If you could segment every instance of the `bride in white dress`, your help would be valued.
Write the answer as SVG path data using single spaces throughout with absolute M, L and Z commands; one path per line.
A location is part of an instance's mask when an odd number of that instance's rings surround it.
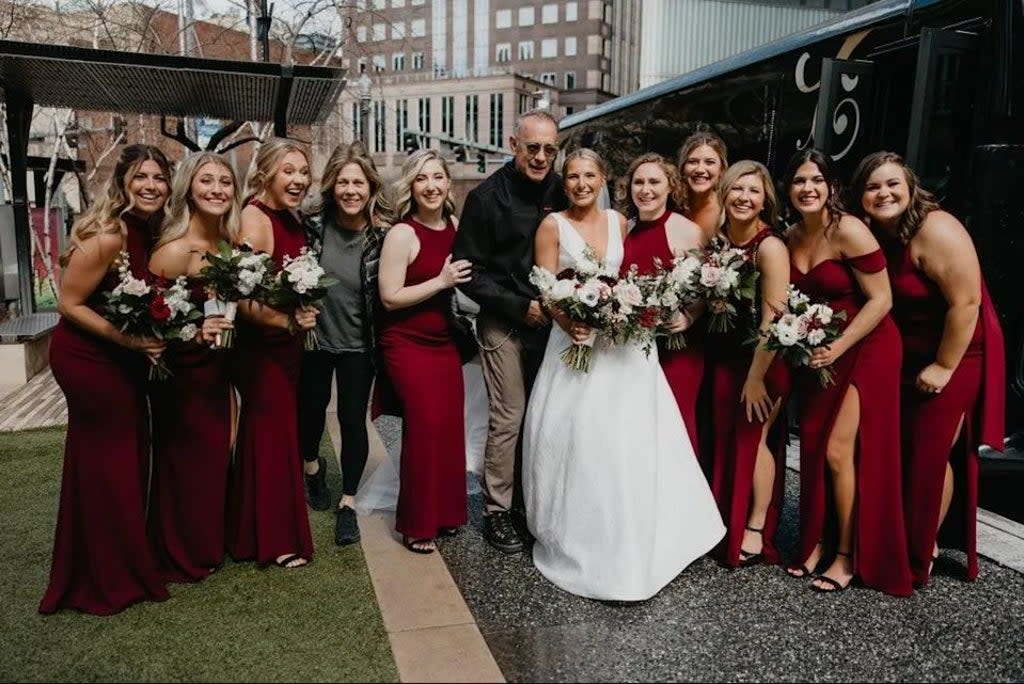
M 570 593 L 601 600 L 637 601 L 651 598 L 695 560 L 713 548 L 725 532 L 715 501 L 699 466 L 675 400 L 653 350 L 649 357 L 636 345 L 611 346 L 598 336 L 588 373 L 566 367 L 558 355 L 573 339 L 583 340 L 590 330 L 554 311 L 555 320 L 543 362 L 528 404 L 523 442 L 523 482 L 528 526 L 536 541 L 533 550 L 534 565 L 551 582 Z M 541 224 L 536 237 L 536 263 L 553 272 L 576 266 L 588 244 L 606 267 L 617 271 L 622 262 L 625 219 L 615 211 L 598 209 L 597 201 L 607 177 L 603 160 L 591 150 L 579 150 L 568 155 L 562 170 L 571 206 L 566 212 L 549 215 Z

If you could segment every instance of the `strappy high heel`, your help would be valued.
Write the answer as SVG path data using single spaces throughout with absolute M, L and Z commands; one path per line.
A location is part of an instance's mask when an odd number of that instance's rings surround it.
M 765 560 L 763 549 L 763 528 L 753 528 L 748 525 L 744 529 L 760 534 L 762 537 L 762 551 L 755 553 L 750 552 L 740 549 L 740 558 L 739 567 L 749 567 L 761 563 Z
M 814 575 L 814 580 L 819 580 L 827 586 L 823 586 L 811 583 L 811 589 L 820 593 L 831 593 L 843 591 L 849 587 L 853 580 L 852 575 L 845 585 L 836 580 L 823 574 Z M 848 552 L 837 551 L 835 555 L 844 556 L 852 559 L 852 554 Z

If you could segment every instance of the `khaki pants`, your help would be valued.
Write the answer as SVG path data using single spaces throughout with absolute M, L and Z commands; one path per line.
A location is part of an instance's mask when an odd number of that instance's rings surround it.
M 489 397 L 489 426 L 484 458 L 484 470 L 483 485 L 486 514 L 511 510 L 518 487 L 517 454 L 529 389 L 543 353 L 543 344 L 546 340 L 546 330 L 518 330 L 502 320 L 481 313 L 477 322 L 482 370 Z M 521 495 L 515 498 L 521 502 Z

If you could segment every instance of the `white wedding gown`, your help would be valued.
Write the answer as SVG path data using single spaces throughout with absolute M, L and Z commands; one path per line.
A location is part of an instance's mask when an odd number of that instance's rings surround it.
M 568 368 L 558 356 L 571 340 L 558 324 L 554 324 L 527 410 L 523 447 L 523 482 L 528 526 L 536 541 L 532 553 L 536 568 L 554 584 L 571 593 L 595 599 L 628 601 L 645 600 L 656 594 L 692 562 L 713 548 L 725 531 L 718 509 L 696 458 L 675 400 L 654 351 L 648 356 L 637 345 L 610 346 L 599 336 L 594 348 L 590 370 L 586 373 Z M 559 270 L 574 267 L 587 243 L 562 215 L 556 214 L 559 234 Z M 614 212 L 608 212 L 607 267 L 618 270 L 623 257 L 622 239 Z

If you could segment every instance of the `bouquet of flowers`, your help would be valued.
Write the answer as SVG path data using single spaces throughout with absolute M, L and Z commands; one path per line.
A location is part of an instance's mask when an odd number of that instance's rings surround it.
M 658 277 L 638 275 L 637 266 L 633 264 L 626 273 L 613 284 L 609 301 L 603 305 L 602 318 L 606 321 L 607 331 L 610 338 L 615 344 L 636 343 L 649 355 L 654 346 L 659 326 L 665 316 L 658 292 L 662 285 Z
M 814 349 L 831 343 L 838 339 L 842 331 L 839 322 L 846 320 L 846 313 L 842 311 L 836 312 L 826 304 L 811 303 L 809 297 L 790 284 L 788 293 L 789 313 L 778 314 L 766 332 L 762 333 L 765 338 L 764 349 L 778 351 L 792 366 L 807 366 Z M 835 381 L 831 368 L 817 368 L 817 374 L 822 387 L 827 387 Z
M 545 306 L 558 309 L 571 319 L 595 328 L 590 337 L 582 342 L 573 342 L 561 352 L 561 360 L 575 370 L 589 371 L 593 347 L 598 331 L 609 327 L 607 304 L 611 303 L 613 288 L 619 283 L 616 277 L 602 268 L 592 250 L 588 247 L 576 269 L 565 269 L 556 274 L 538 266 L 533 267 L 529 279 L 538 289 Z
M 133 336 L 152 337 L 164 340 L 177 340 L 188 341 L 194 338 L 198 331 L 195 321 L 201 317 L 190 300 L 186 277 L 182 276 L 168 286 L 163 283 L 152 285 L 145 280 L 134 277 L 131 272 L 128 252 L 122 251 L 118 261 L 119 283 L 113 290 L 106 294 L 106 318 L 123 333 Z M 154 361 L 149 373 L 150 379 L 166 379 L 172 373 L 161 358 Z
M 304 246 L 298 256 L 293 258 L 285 256 L 282 268 L 272 279 L 266 293 L 265 301 L 271 306 L 282 311 L 292 312 L 301 307 L 314 305 L 326 295 L 327 288 L 337 283 L 337 279 L 327 276 L 314 253 Z M 304 349 L 309 350 L 317 350 L 319 346 L 315 332 L 311 328 L 305 336 Z
M 706 300 L 710 316 L 709 327 L 710 332 L 725 332 L 734 327 L 738 304 L 745 300 L 752 302 L 756 296 L 756 284 L 759 275 L 745 250 L 732 247 L 722 238 L 714 237 L 708 246 L 700 250 L 693 250 L 692 255 L 701 261 L 694 285 L 696 296 Z
M 273 261 L 269 254 L 257 251 L 247 244 L 234 247 L 221 240 L 217 253 L 207 253 L 202 257 L 209 263 L 201 269 L 200 274 L 207 282 L 208 291 L 213 297 L 204 304 L 204 313 L 206 317 L 221 315 L 231 322 L 235 320 L 238 300 L 247 298 L 260 299 L 273 271 Z M 229 348 L 233 346 L 234 331 L 229 329 L 221 333 L 216 348 Z
M 660 311 L 660 324 L 656 335 L 665 337 L 665 348 L 669 350 L 680 350 L 686 347 L 685 333 L 668 333 L 663 326 L 686 306 L 700 298 L 701 289 L 699 278 L 702 262 L 699 256 L 699 250 L 694 250 L 695 254 L 691 254 L 674 258 L 671 268 L 665 268 L 660 259 L 655 259 L 656 272 L 646 280 L 645 300 L 648 306 L 657 307 Z

